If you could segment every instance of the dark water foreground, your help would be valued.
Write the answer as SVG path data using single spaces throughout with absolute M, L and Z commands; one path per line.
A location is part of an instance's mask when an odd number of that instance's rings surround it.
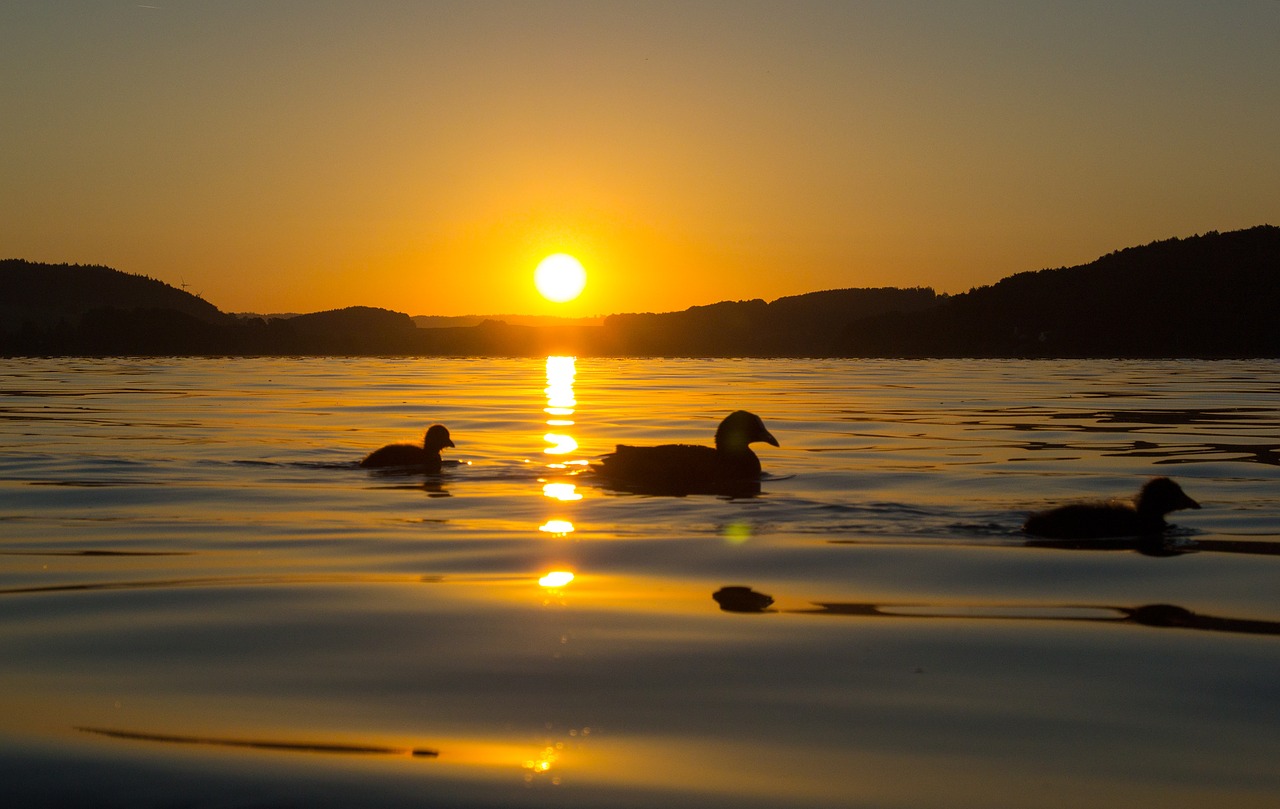
M 1280 363 L 634 361 L 62 360 L 0 363 L 0 784 L 11 805 L 130 806 L 1142 807 L 1276 806 L 1280 783 Z M 620 442 L 709 441 L 719 417 L 740 406 L 761 414 L 782 446 L 758 448 L 768 475 L 757 498 L 641 497 L 599 488 L 581 464 Z M 1018 531 L 1025 513 L 1060 500 L 1131 493 L 1148 475 L 1173 475 L 1205 508 L 1173 515 L 1177 528 L 1161 541 L 1037 542 Z M 363 452 L 390 441 L 415 439 L 432 420 L 451 427 L 460 464 L 431 477 L 374 474 L 354 466 Z

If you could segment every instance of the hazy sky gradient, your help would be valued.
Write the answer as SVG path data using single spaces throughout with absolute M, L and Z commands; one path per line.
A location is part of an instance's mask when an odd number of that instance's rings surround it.
M 0 10 L 0 258 L 101 264 L 187 286 L 226 311 L 312 311 L 361 303 L 420 314 L 665 312 L 711 302 L 853 286 L 930 286 L 956 292 L 1023 270 L 1087 262 L 1113 249 L 1158 239 L 1280 221 L 1280 2 L 681 2 L 675 3 L 477 2 L 10 2 Z M 561 250 L 579 256 L 591 276 L 586 293 L 572 305 L 543 303 L 531 284 L 537 259 Z

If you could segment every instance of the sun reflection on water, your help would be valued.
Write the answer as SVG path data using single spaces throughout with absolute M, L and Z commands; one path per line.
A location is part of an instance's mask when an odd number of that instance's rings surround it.
M 589 461 L 582 459 L 568 459 L 560 462 L 555 462 L 547 464 L 547 468 L 555 470 L 565 470 L 575 466 L 585 467 L 589 466 Z
M 583 499 L 583 494 L 576 492 L 576 484 L 561 482 L 549 482 L 544 485 L 543 490 L 544 496 L 563 502 L 571 502 Z
M 578 447 L 576 440 L 568 435 L 552 433 L 546 433 L 543 438 L 552 445 L 543 450 L 546 454 L 557 455 L 567 454 L 575 451 Z
M 562 428 L 574 425 L 572 418 L 577 404 L 574 391 L 576 372 L 576 358 L 571 356 L 547 356 L 545 369 L 547 384 L 544 390 L 548 401 L 544 411 L 550 417 L 545 420 L 547 426 L 557 428 L 543 435 L 548 444 L 543 453 L 555 458 L 546 465 L 551 475 L 541 479 L 543 495 L 558 504 L 565 504 L 582 500 L 584 496 L 573 483 L 554 479 L 555 473 L 563 473 L 567 476 L 573 475 L 572 467 L 586 466 L 586 460 L 567 458 L 578 449 L 578 442 Z M 573 523 L 559 514 L 551 514 L 546 522 L 539 527 L 539 531 L 561 537 L 574 531 Z
M 552 784 L 558 786 L 561 782 L 561 777 L 551 772 L 558 763 L 562 755 L 564 747 L 563 743 L 556 743 L 545 747 L 536 758 L 524 760 L 522 767 L 526 770 L 525 777 L 525 782 L 532 782 L 536 776 L 546 775 Z
M 536 773 L 543 773 L 548 771 L 559 758 L 559 754 L 555 747 L 551 746 L 545 748 L 537 758 L 524 761 L 523 767 Z
M 557 519 L 548 520 L 548 521 L 539 527 L 539 531 L 557 536 L 565 536 L 575 530 L 573 524 L 567 520 Z
M 575 579 L 575 574 L 569 571 L 551 571 L 539 579 L 539 585 L 545 588 L 560 588 L 566 586 Z
M 577 403 L 574 390 L 576 374 L 576 356 L 547 356 L 545 369 L 547 385 L 544 389 L 547 401 L 543 412 L 549 416 L 545 423 L 548 427 L 562 428 L 574 425 L 573 417 Z M 568 454 L 577 449 L 577 442 L 570 435 L 559 432 L 549 432 L 543 437 L 551 446 L 544 451 L 548 454 Z
M 547 386 L 544 390 L 547 397 L 547 405 L 544 412 L 552 416 L 573 416 L 576 401 L 573 387 L 576 373 L 576 358 L 571 356 L 548 356 L 546 366 Z
M 559 432 L 549 432 L 543 437 L 550 445 L 543 452 L 554 457 L 552 462 L 547 463 L 548 475 L 540 480 L 543 495 L 553 507 L 546 520 L 538 529 L 541 533 L 562 539 L 575 531 L 574 524 L 561 512 L 572 503 L 582 500 L 584 496 L 573 482 L 563 479 L 576 474 L 570 469 L 587 463 L 583 460 L 564 457 L 577 450 L 578 444 L 572 436 Z M 547 388 L 546 424 L 559 430 L 572 425 L 576 404 L 573 387 L 576 371 L 576 357 L 548 356 L 546 364 Z M 538 580 L 542 593 L 544 607 L 565 607 L 564 588 L 574 581 L 576 574 L 560 568 L 547 573 Z M 530 773 L 542 773 L 548 771 L 556 758 L 545 755 L 525 764 Z
M 567 588 L 576 581 L 576 574 L 568 570 L 561 569 L 550 571 L 538 579 L 541 607 L 551 609 L 562 609 L 568 607 Z M 569 635 L 561 635 L 559 644 L 551 654 L 552 659 L 559 659 L 563 652 L 563 646 L 569 642 Z

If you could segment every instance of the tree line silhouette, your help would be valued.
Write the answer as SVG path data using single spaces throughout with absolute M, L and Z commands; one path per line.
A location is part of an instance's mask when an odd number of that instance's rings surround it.
M 582 356 L 1053 357 L 1280 357 L 1280 333 L 1272 325 L 1280 298 L 1280 227 L 1261 226 L 1245 230 L 1160 241 L 1111 253 L 1087 265 L 1020 273 L 958 295 L 941 295 L 928 288 L 840 289 L 764 301 L 727 301 L 677 312 L 610 315 L 599 325 L 515 325 L 489 320 L 473 326 L 419 328 L 407 314 L 371 307 L 357 307 L 286 317 L 236 317 L 195 295 L 156 280 L 99 266 L 51 265 L 13 259 L 0 261 L 0 355 L 309 355 L 542 356 L 555 352 Z
M 1280 357 L 1280 332 L 1273 325 L 1280 298 L 1280 227 L 1260 226 L 1251 229 L 1161 241 L 1113 252 L 1087 265 L 1015 274 L 994 284 L 951 297 L 928 311 L 916 314 L 886 313 L 847 324 L 840 337 L 840 352 L 876 356 L 1079 357 Z

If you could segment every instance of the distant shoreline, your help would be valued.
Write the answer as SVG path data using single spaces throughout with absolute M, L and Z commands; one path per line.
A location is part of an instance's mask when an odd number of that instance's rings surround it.
M 105 267 L 39 264 L 15 259 L 0 261 L 0 356 L 413 356 L 521 357 L 566 354 L 606 357 L 1014 358 L 1040 359 L 1131 358 L 1243 359 L 1280 357 L 1280 330 L 1272 325 L 1280 305 L 1280 227 L 1265 225 L 1244 230 L 1161 241 L 1113 252 L 1087 265 L 1015 274 L 996 283 L 951 296 L 926 288 L 857 288 L 821 291 L 773 300 L 727 301 L 677 312 L 617 314 L 602 318 L 414 316 L 370 306 L 285 316 L 249 316 L 224 313 L 208 301 L 158 281 Z

